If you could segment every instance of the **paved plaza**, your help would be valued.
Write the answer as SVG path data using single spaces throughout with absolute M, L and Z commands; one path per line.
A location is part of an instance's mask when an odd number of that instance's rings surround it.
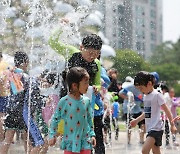
M 113 140 L 112 141 L 112 145 L 106 147 L 106 154 L 140 154 L 141 152 L 141 148 L 143 146 L 138 143 L 139 140 L 138 135 L 138 130 L 134 130 L 132 133 L 132 141 L 130 145 L 127 145 L 127 133 L 124 131 L 119 133 L 119 138 L 118 140 L 114 140 L 114 132 L 112 135 Z M 164 136 L 163 139 L 163 145 L 161 149 L 162 153 L 163 154 L 179 154 L 180 152 L 180 147 L 172 147 L 169 149 L 165 148 L 164 143 Z M 9 154 L 25 154 L 24 149 L 22 144 L 15 144 L 11 146 L 11 151 L 10 149 Z M 48 154 L 63 154 L 63 151 L 61 150 L 59 150 L 58 146 L 56 147 L 51 147 L 48 152 Z M 177 138 L 177 142 L 180 143 L 180 136 L 178 133 Z

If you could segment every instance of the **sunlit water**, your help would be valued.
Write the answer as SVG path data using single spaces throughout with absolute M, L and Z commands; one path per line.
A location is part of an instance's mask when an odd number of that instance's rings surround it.
M 27 37 L 31 39 L 29 48 L 30 54 L 30 74 L 35 75 L 41 72 L 46 68 L 54 70 L 58 70 L 60 72 L 65 68 L 65 62 L 68 58 L 68 50 L 64 57 L 57 55 L 47 44 L 48 39 L 53 29 L 55 29 L 59 27 L 63 29 L 62 37 L 60 38 L 62 42 L 69 44 L 70 43 L 74 45 L 80 44 L 81 36 L 79 30 L 79 26 L 82 26 L 84 20 L 91 12 L 89 6 L 80 7 L 65 14 L 65 18 L 69 19 L 70 22 L 66 25 L 60 22 L 60 16 L 59 20 L 52 18 L 53 14 L 53 10 L 49 9 L 46 5 L 47 5 L 47 1 L 41 0 L 23 0 L 28 7 L 29 15 L 26 24 L 26 31 Z M 111 145 L 107 146 L 106 149 L 106 154 L 116 154 L 120 152 L 128 154 L 139 154 L 141 150 L 142 145 L 139 144 L 139 130 L 136 128 L 132 130 L 132 137 L 130 146 L 127 143 L 127 131 L 121 131 L 120 129 L 119 135 L 119 139 L 116 141 L 114 138 L 114 130 L 112 136 L 112 141 Z M 11 1 L 9 0 L 1 0 L 0 5 L 0 28 L 1 26 L 0 32 L 3 33 L 7 25 L 6 21 L 6 17 L 4 13 L 10 7 Z M 11 147 L 9 153 L 16 154 L 24 153 L 23 143 L 20 140 L 20 143 L 14 143 Z M 170 154 L 177 153 L 180 149 L 173 146 L 171 149 L 166 149 L 164 144 L 165 140 L 163 136 L 163 145 L 161 149 L 163 154 Z M 63 153 L 63 151 L 59 150 L 58 146 L 50 148 L 48 153 Z M 40 37 L 42 42 L 41 46 L 37 45 L 35 40 Z M 178 133 L 176 141 L 180 143 L 180 137 Z M 29 106 L 30 109 L 30 103 Z

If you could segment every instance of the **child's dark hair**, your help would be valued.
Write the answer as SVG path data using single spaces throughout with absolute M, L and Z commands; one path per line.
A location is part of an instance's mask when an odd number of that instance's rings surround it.
M 24 52 L 19 51 L 17 52 L 16 52 L 14 56 L 14 60 L 15 66 L 19 66 L 25 63 L 29 63 L 29 59 L 28 55 Z
M 55 72 L 50 72 L 47 68 L 44 72 L 43 70 L 43 74 L 42 72 L 40 76 L 41 78 L 45 78 L 49 84 L 54 85 L 54 84 L 56 80 L 58 85 L 59 79 L 59 75 Z
M 134 79 L 134 85 L 137 86 L 147 86 L 148 82 L 151 81 L 154 86 L 155 80 L 155 79 L 153 75 L 148 72 L 144 71 L 141 71 L 137 73 Z
M 79 84 L 80 80 L 81 82 L 83 78 L 87 76 L 88 72 L 83 68 L 79 67 L 74 67 L 70 68 L 70 69 L 67 73 L 66 80 L 69 90 L 70 90 L 73 83 L 75 83 Z
M 161 83 L 160 88 L 161 86 L 161 90 L 168 92 L 169 92 L 169 88 L 168 87 L 165 83 Z
M 82 41 L 82 43 L 83 47 L 87 49 L 87 48 L 91 48 L 97 50 L 101 50 L 102 44 L 102 40 L 98 35 L 94 34 L 90 34 L 90 35 L 85 36 Z

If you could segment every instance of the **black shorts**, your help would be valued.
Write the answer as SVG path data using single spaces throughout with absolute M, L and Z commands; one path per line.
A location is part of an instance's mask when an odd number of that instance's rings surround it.
M 132 121 L 133 117 L 134 119 L 138 117 L 143 113 L 139 112 L 141 113 L 133 114 L 129 114 L 129 122 Z M 141 125 L 145 124 L 145 119 L 141 120 L 143 121 L 138 122 L 138 126 L 140 129 Z M 128 113 L 124 114 L 124 118 L 127 122 L 127 114 Z
M 159 131 L 150 130 L 152 131 L 148 132 L 147 136 L 145 137 L 153 137 L 155 140 L 155 145 L 157 146 L 161 146 L 162 144 L 162 140 L 163 130 Z
M 104 130 L 107 131 L 109 129 L 111 129 L 110 121 L 110 117 L 108 116 L 107 115 L 104 119 Z
M 8 114 L 7 112 L 7 117 L 4 122 L 4 125 L 6 129 L 9 129 L 22 130 L 26 129 L 26 127 L 25 123 L 23 119 L 22 113 L 20 114 L 17 112 L 9 112 Z

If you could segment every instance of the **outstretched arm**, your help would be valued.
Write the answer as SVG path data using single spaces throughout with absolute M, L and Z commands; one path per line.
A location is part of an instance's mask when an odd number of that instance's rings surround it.
M 178 116 L 174 118 L 171 122 L 176 122 L 174 121 L 180 120 L 180 116 Z
M 138 122 L 142 121 L 145 117 L 145 113 L 143 112 L 140 116 L 135 119 L 133 119 L 130 123 L 131 126 L 134 127 L 138 124 Z
M 174 124 L 172 115 L 169 109 L 166 104 L 162 104 L 161 107 L 164 111 L 170 122 L 171 126 L 171 132 L 174 133 L 178 130 L 177 129 L 175 126 L 175 124 Z
M 71 57 L 73 53 L 78 52 L 80 51 L 75 47 L 70 45 L 66 45 L 60 41 L 59 42 L 60 35 L 61 35 L 63 31 L 59 29 L 55 31 L 51 37 L 50 35 L 50 38 L 48 42 L 52 49 L 53 49 L 58 53 L 62 55 L 65 55 L 68 51 L 68 55 Z

